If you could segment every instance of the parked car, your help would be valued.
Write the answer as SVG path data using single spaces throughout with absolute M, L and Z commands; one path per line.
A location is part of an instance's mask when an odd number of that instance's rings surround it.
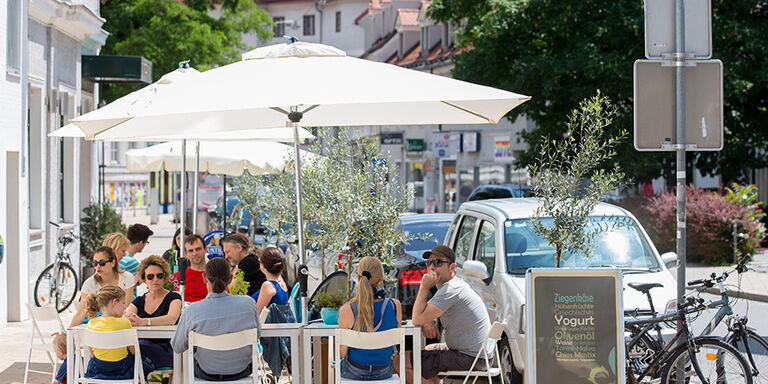
M 528 185 L 516 184 L 485 184 L 477 187 L 471 192 L 468 198 L 468 201 L 517 197 L 532 197 L 534 196 L 532 187 Z
M 455 214 L 446 214 L 417 214 L 401 216 L 397 226 L 407 235 L 431 234 L 430 238 L 422 240 L 415 239 L 399 246 L 391 266 L 392 274 L 396 275 L 398 280 L 394 296 L 402 302 L 403 316 L 406 320 L 411 318 L 412 309 L 419 287 L 421 278 L 426 271 L 426 267 L 422 256 L 425 251 L 430 250 L 435 246 L 442 243 Z
M 537 267 L 555 267 L 555 249 L 534 231 L 530 218 L 541 204 L 534 198 L 512 198 L 469 202 L 463 204 L 459 209 L 446 236 L 445 244 L 456 252 L 457 275 L 467 281 L 483 300 L 492 321 L 507 319 L 507 325 L 499 345 L 504 383 L 521 383 L 526 353 L 525 329 L 526 270 Z M 622 224 L 600 235 L 595 241 L 591 257 L 587 259 L 579 255 L 570 255 L 560 262 L 563 267 L 614 267 L 623 270 L 623 283 L 660 283 L 664 286 L 651 291 L 656 307 L 676 299 L 676 283 L 664 263 L 674 263 L 674 253 L 659 255 L 647 234 L 631 213 L 621 208 L 601 202 L 595 209 L 590 220 L 594 224 L 613 217 L 622 219 Z M 647 299 L 638 291 L 625 287 L 623 294 L 625 310 L 649 310 Z M 545 222 L 552 219 L 542 218 Z

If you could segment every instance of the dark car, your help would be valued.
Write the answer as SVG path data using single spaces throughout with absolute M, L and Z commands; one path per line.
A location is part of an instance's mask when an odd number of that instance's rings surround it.
M 468 201 L 505 198 L 518 197 L 533 197 L 534 195 L 533 189 L 530 185 L 516 184 L 485 184 L 477 187 L 471 192 L 468 198 Z
M 430 250 L 435 246 L 443 243 L 445 236 L 455 215 L 451 214 L 420 214 L 404 216 L 400 218 L 398 226 L 406 235 L 430 234 L 429 238 L 424 240 L 413 239 L 407 244 L 403 244 L 399 247 L 391 266 L 396 274 L 398 282 L 396 288 L 395 297 L 401 300 L 404 318 L 411 318 L 412 309 L 419 287 L 422 276 L 427 270 L 422 256 L 424 252 Z

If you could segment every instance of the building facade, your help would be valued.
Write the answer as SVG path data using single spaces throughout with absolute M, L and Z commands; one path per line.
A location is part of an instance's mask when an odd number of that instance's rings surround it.
M 96 152 L 93 145 L 76 139 L 49 138 L 47 134 L 68 123 L 71 118 L 92 110 L 99 91 L 94 84 L 81 80 L 81 54 L 98 54 L 108 35 L 101 27 L 105 21 L 99 15 L 99 0 L 6 0 L 0 10 L 0 40 L 3 44 L 0 55 L 3 77 L 0 81 L 0 103 L 3 109 L 0 119 L 0 180 L 4 181 L 0 187 L 0 233 L 5 241 L 5 258 L 0 267 L 0 280 L 4 285 L 0 292 L 0 326 L 27 318 L 25 303 L 34 302 L 32 295 L 36 278 L 46 265 L 52 261 L 56 249 L 57 231 L 49 222 L 57 223 L 64 229 L 78 229 L 81 208 L 96 195 Z M 79 270 L 79 252 L 76 246 L 71 249 L 73 262 Z

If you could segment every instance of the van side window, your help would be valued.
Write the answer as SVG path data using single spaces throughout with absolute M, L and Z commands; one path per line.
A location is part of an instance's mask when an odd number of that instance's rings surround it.
M 465 216 L 462 221 L 459 230 L 457 240 L 454 249 L 457 265 L 460 266 L 471 256 L 471 246 L 477 220 L 475 217 Z
M 496 257 L 495 228 L 494 224 L 488 221 L 483 221 L 482 223 L 475 250 L 476 260 L 481 262 L 485 265 L 490 276 L 493 276 Z
M 459 222 L 462 216 L 456 215 L 452 221 L 446 234 L 443 244 L 453 249 L 454 241 L 453 237 Z

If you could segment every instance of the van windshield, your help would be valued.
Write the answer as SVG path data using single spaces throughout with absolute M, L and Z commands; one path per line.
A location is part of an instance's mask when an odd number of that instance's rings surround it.
M 568 255 L 564 253 L 561 263 L 561 267 L 611 267 L 622 268 L 625 273 L 655 271 L 662 270 L 650 245 L 635 221 L 622 219 L 622 223 L 601 234 L 595 239 L 590 257 L 586 258 L 581 254 Z M 543 267 L 554 267 L 556 250 L 548 242 L 536 233 L 530 219 L 515 219 L 505 221 L 505 249 L 507 272 L 514 274 L 524 273 L 528 268 Z M 597 229 L 599 225 L 613 220 L 609 217 L 598 216 L 590 218 L 590 228 Z M 550 218 L 543 218 L 542 223 L 546 226 L 551 226 L 554 220 Z

